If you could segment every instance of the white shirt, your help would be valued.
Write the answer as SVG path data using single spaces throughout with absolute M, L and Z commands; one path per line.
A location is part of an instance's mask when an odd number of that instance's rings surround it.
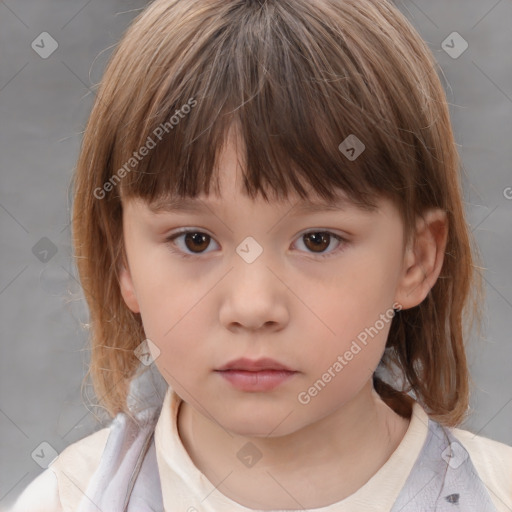
M 178 433 L 177 416 L 180 399 L 170 387 L 166 393 L 161 412 L 155 430 L 155 445 L 165 511 L 193 509 L 238 512 L 248 512 L 253 510 L 239 504 L 218 491 L 193 463 L 182 443 Z M 28 485 L 9 512 L 70 512 L 75 511 L 87 488 L 88 482 L 98 466 L 110 429 L 104 428 L 67 447 L 51 465 Z M 402 441 L 383 466 L 357 491 L 343 500 L 328 506 L 309 510 L 319 512 L 352 512 L 356 511 L 375 512 L 389 511 L 405 483 L 426 439 L 428 428 L 428 416 L 419 403 L 415 402 L 409 427 Z M 512 447 L 460 429 L 452 429 L 453 434 L 467 450 L 480 477 L 485 485 L 498 512 L 512 512 Z

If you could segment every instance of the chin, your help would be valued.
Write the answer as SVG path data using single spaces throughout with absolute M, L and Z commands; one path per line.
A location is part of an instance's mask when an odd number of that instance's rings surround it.
M 293 433 L 302 427 L 294 422 L 287 421 L 294 415 L 278 414 L 270 414 L 263 416 L 260 411 L 252 414 L 239 413 L 234 415 L 232 414 L 228 417 L 217 418 L 217 420 L 222 427 L 233 435 L 247 437 L 251 437 L 272 438 L 285 436 Z

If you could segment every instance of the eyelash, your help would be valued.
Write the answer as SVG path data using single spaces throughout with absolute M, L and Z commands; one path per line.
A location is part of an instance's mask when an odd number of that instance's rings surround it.
M 209 235 L 197 229 L 183 229 L 176 232 L 166 238 L 165 241 L 168 246 L 170 251 L 184 258 L 193 258 L 201 255 L 203 253 L 191 254 L 185 253 L 175 248 L 174 240 L 180 236 L 191 233 Z M 309 253 L 314 255 L 315 258 L 321 258 L 319 259 L 327 258 L 344 250 L 348 240 L 335 233 L 325 230 L 320 230 L 311 230 L 304 233 L 298 239 L 309 234 L 314 233 L 328 234 L 333 236 L 341 244 L 335 250 L 327 253 Z

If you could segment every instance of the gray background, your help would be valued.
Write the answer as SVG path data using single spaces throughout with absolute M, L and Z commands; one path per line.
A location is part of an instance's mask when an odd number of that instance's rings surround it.
M 0 508 L 8 507 L 31 480 L 43 470 L 30 455 L 45 440 L 57 451 L 102 427 L 101 412 L 87 405 L 93 391 L 80 389 L 88 358 L 87 333 L 80 325 L 87 322 L 87 310 L 83 302 L 71 257 L 69 185 L 79 148 L 80 138 L 95 95 L 90 85 L 99 82 L 106 60 L 128 24 L 146 3 L 142 0 L 0 0 L 0 180 L 0 227 L 2 238 L 0 274 L 0 316 L 2 330 L 0 380 Z M 443 69 L 453 122 L 464 165 L 464 191 L 469 221 L 482 253 L 487 297 L 483 339 L 470 338 L 468 352 L 475 386 L 471 400 L 473 414 L 462 428 L 512 445 L 512 338 L 512 276 L 510 270 L 512 239 L 512 176 L 512 65 L 509 54 L 512 47 L 512 2 L 508 0 L 409 0 L 397 3 L 430 46 Z M 30 46 L 42 32 L 48 32 L 59 44 L 55 52 L 44 60 Z M 443 42 L 455 30 L 470 44 L 467 50 L 455 59 L 443 49 Z M 44 257 L 33 246 L 57 250 Z M 460 51 L 460 41 L 446 43 Z

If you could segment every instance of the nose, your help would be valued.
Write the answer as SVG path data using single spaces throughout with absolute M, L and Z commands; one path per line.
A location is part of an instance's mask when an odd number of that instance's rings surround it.
M 263 329 L 271 331 L 275 331 L 283 329 L 289 321 L 289 310 L 287 302 L 289 298 L 289 292 L 284 280 L 279 274 L 279 270 L 272 268 L 263 253 L 253 263 L 248 263 L 242 258 L 234 258 L 234 267 L 224 281 L 222 292 L 222 303 L 219 313 L 219 321 L 229 330 L 245 330 L 255 331 Z

